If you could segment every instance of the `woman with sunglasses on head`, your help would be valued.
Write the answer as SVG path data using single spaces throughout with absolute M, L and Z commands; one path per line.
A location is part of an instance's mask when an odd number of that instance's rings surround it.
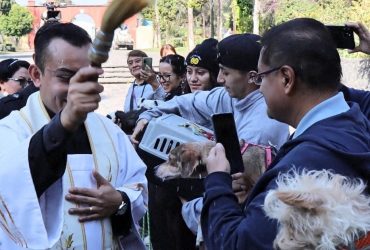
M 28 74 L 28 69 L 30 65 L 27 61 L 15 59 L 7 59 L 0 62 L 0 84 L 1 88 L 5 95 L 11 95 L 19 91 L 25 87 L 31 82 L 29 72 Z
M 27 100 L 30 95 L 39 90 L 33 83 L 28 73 L 28 68 L 30 64 L 27 61 L 14 59 L 8 59 L 0 62 L 0 86 L 6 93 L 8 95 L 0 99 L 0 120 L 8 115 L 14 110 L 18 110 L 25 106 Z

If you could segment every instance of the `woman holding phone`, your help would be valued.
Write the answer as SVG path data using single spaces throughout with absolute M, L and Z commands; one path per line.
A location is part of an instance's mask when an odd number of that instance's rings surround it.
M 175 95 L 176 96 L 191 92 L 185 80 L 186 67 L 185 62 L 185 58 L 180 55 L 167 55 L 160 59 L 159 70 L 158 75 L 157 73 L 157 78 L 161 85 L 165 93 L 164 100 L 165 101 L 172 99 Z
M 188 85 L 185 80 L 186 67 L 185 62 L 185 58 L 180 55 L 171 55 L 173 54 L 162 57 L 160 60 L 159 67 L 159 72 L 157 72 L 157 81 L 160 85 L 156 91 L 150 95 L 142 102 L 145 107 L 145 100 L 150 100 L 167 101 L 171 99 L 175 96 L 178 96 L 183 94 L 190 93 L 190 89 Z

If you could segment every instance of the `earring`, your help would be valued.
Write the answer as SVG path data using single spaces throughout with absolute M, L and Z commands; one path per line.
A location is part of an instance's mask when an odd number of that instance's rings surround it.
M 184 84 L 184 80 L 182 79 L 180 82 L 181 93 L 184 94 L 185 92 Z

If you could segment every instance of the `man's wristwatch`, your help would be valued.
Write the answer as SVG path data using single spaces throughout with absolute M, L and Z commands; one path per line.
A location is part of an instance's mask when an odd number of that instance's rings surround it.
M 122 201 L 115 214 L 115 215 L 120 216 L 124 215 L 127 211 L 129 203 L 129 199 L 126 193 L 123 192 L 119 190 L 116 190 L 121 194 L 122 198 Z

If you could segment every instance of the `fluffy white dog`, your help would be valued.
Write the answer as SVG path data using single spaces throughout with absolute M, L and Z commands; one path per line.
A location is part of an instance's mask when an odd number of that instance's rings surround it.
M 350 250 L 355 241 L 370 232 L 370 197 L 365 195 L 366 184 L 362 181 L 357 179 L 353 180 L 340 175 L 334 174 L 325 170 L 320 171 L 304 171 L 299 174 L 295 171 L 285 174 L 279 176 L 277 183 L 278 186 L 276 190 L 271 190 L 266 197 L 264 204 L 264 209 L 267 215 L 279 221 L 279 230 L 276 238 L 274 242 L 274 248 L 283 250 L 304 249 L 334 250 L 343 247 Z

